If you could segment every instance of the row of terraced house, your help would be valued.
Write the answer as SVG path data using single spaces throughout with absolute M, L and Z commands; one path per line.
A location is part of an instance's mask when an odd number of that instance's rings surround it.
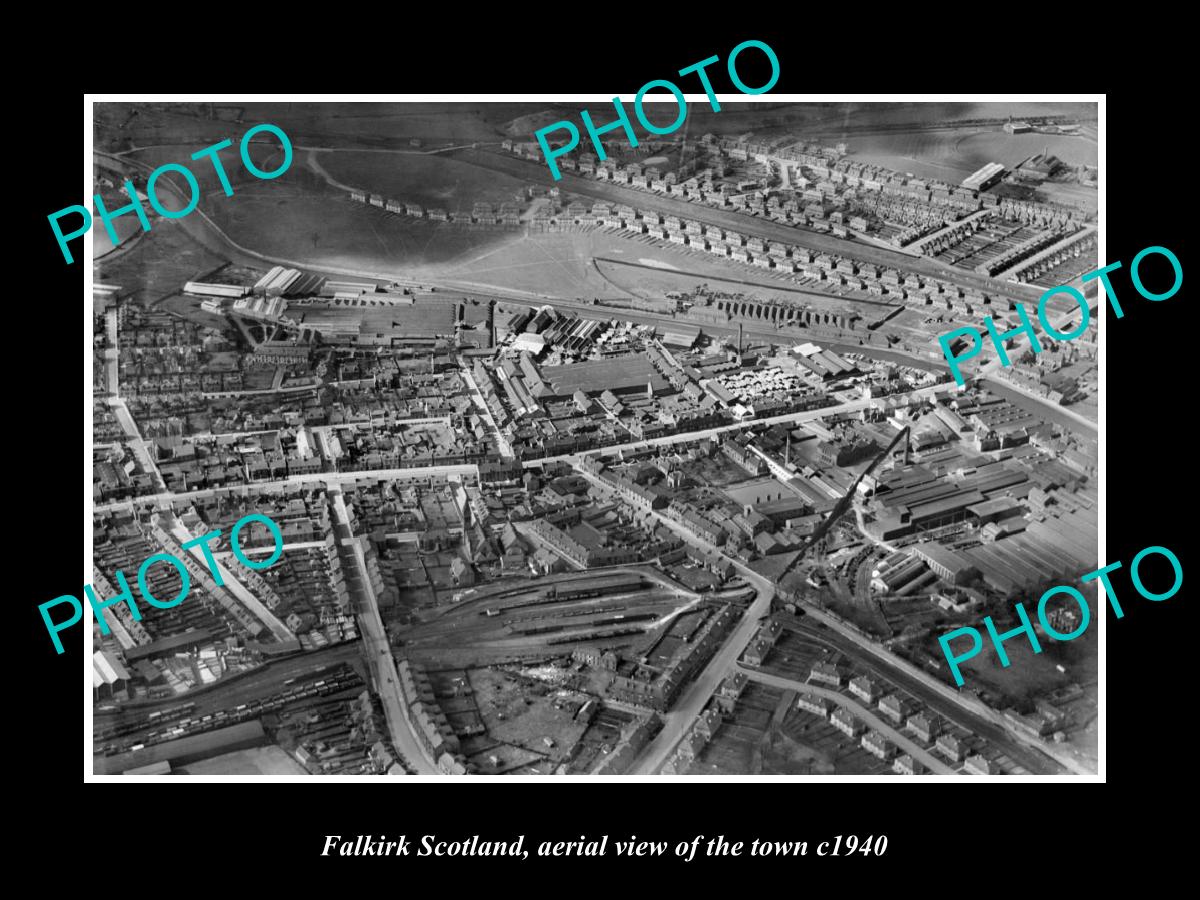
M 431 683 L 423 667 L 406 659 L 399 659 L 396 666 L 406 716 L 414 733 L 429 755 L 437 763 L 439 770 L 446 774 L 466 774 L 470 766 L 461 753 L 460 741 L 437 702 Z

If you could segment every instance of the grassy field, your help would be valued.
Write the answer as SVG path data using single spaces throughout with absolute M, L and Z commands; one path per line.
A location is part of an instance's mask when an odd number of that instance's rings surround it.
M 502 242 L 487 248 L 485 252 L 458 260 L 435 273 L 454 280 L 526 291 L 542 295 L 572 298 L 628 298 L 629 294 L 607 282 L 592 265 L 593 256 L 603 253 L 632 253 L 632 246 L 622 238 L 593 232 L 543 233 L 526 235 L 514 232 L 506 234 Z
M 1040 696 L 1074 682 L 1089 683 L 1096 680 L 1098 661 L 1095 629 L 1090 630 L 1075 641 L 1063 643 L 1041 636 L 1042 653 L 1034 654 L 1026 638 L 1020 635 L 1004 644 L 1010 663 L 1008 667 L 1002 667 L 985 635 L 983 651 L 960 666 L 966 685 L 1003 695 L 1010 703 Z M 1057 664 L 1062 664 L 1067 670 L 1066 674 L 1057 671 Z
M 579 740 L 586 728 L 586 724 L 575 720 L 575 710 L 587 699 L 573 693 L 534 688 L 519 682 L 504 670 L 474 669 L 470 671 L 470 684 L 476 695 L 480 714 L 491 737 L 497 741 L 526 749 L 556 760 L 560 759 Z M 569 703 L 559 702 L 559 696 L 571 699 Z M 554 744 L 546 745 L 544 738 L 549 738 Z
M 319 164 L 338 182 L 381 194 L 388 198 L 418 203 L 426 208 L 438 207 L 451 211 L 470 211 L 476 202 L 489 202 L 493 204 L 520 199 L 525 196 L 525 183 L 515 178 L 439 156 L 354 152 L 320 153 Z
M 696 253 L 596 231 L 531 235 L 499 230 L 479 230 L 393 215 L 349 201 L 342 185 L 352 185 L 393 198 L 462 211 L 481 201 L 515 200 L 525 181 L 447 158 L 413 153 L 406 137 L 441 129 L 457 139 L 495 137 L 519 116 L 546 108 L 533 104 L 466 104 L 452 122 L 431 105 L 265 104 L 242 110 L 245 124 L 200 117 L 198 107 L 138 105 L 138 116 L 128 120 L 128 103 L 98 107 L 98 146 L 137 145 L 131 157 L 150 166 L 185 161 L 200 180 L 203 210 L 240 245 L 268 255 L 321 266 L 416 279 L 451 278 L 483 287 L 511 288 L 547 296 L 598 297 L 658 296 L 711 280 L 715 288 L 808 300 L 808 296 L 778 289 L 777 282 L 758 270 Z M 957 180 L 1006 148 L 1000 160 L 1012 163 L 1047 144 L 1069 162 L 1075 158 L 1055 141 L 1096 148 L 1080 138 L 941 132 L 853 135 L 848 139 L 854 152 L 891 154 L 895 167 L 912 169 L 902 158 L 911 154 L 943 176 Z M 297 147 L 291 168 L 278 179 L 260 180 L 244 170 L 235 146 L 221 153 L 235 192 L 225 197 L 209 164 L 191 163 L 189 154 L 224 137 L 239 138 L 251 122 L 274 121 L 288 133 Z M 794 125 L 862 124 L 866 115 L 858 106 L 737 104 L 719 114 L 719 132 L 731 133 L 768 111 Z M 264 136 L 251 150 L 256 166 L 273 169 L 281 157 L 276 142 Z M 662 262 L 696 274 L 688 275 L 601 263 L 603 273 L 592 262 L 597 256 L 652 265 Z M 898 121 L 930 121 L 931 111 L 903 106 L 885 111 Z M 187 269 L 180 281 L 199 275 L 184 252 L 155 271 Z M 688 119 L 694 127 L 711 124 L 695 104 Z M 846 306 L 846 301 L 813 294 L 813 305 Z M 980 114 L 972 107 L 937 110 L 938 116 Z M 715 281 L 718 277 L 754 282 L 754 287 Z M 361 152 L 367 147 L 405 152 Z M 101 140 L 112 131 L 121 139 Z
M 99 261 L 97 280 L 105 283 L 121 285 L 135 301 L 150 305 L 178 293 L 186 281 L 198 278 L 220 266 L 225 260 L 195 242 L 178 223 L 156 218 L 150 233 L 145 234 L 126 252 L 118 252 L 116 256 Z
M 314 267 L 326 266 L 367 271 L 390 277 L 420 277 L 438 270 L 430 268 L 499 246 L 508 236 L 500 231 L 468 231 L 449 224 L 401 217 L 345 199 L 316 195 L 281 196 L 262 189 L 241 194 L 212 214 L 215 222 L 236 242 L 263 254 L 305 262 Z
M 208 119 L 208 104 L 97 103 L 95 117 L 96 149 L 126 149 L 131 141 L 136 147 L 185 139 L 194 150 L 211 144 L 225 136 L 236 140 L 255 123 L 270 122 L 284 130 L 296 145 L 366 147 L 408 147 L 412 138 L 420 139 L 426 146 L 478 141 L 500 141 L 506 124 L 516 117 L 545 105 L 508 103 L 302 103 L 272 102 L 215 107 L 216 119 Z M 444 112 L 450 107 L 457 113 L 450 117 Z

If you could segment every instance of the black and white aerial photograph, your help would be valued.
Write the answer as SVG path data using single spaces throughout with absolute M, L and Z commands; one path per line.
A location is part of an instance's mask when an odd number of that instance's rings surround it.
M 690 84 L 681 123 L 670 93 L 624 98 L 628 123 L 592 135 L 581 109 L 601 125 L 620 121 L 611 102 L 305 100 L 234 102 L 94 100 L 90 152 L 96 202 L 49 217 L 66 264 L 91 271 L 90 582 L 88 596 L 44 611 L 47 644 L 91 642 L 91 768 L 94 776 L 233 776 L 282 781 L 348 776 L 966 777 L 1091 776 L 1098 774 L 1101 588 L 1100 517 L 1099 338 L 1102 121 L 1095 102 L 811 102 L 792 95 L 722 93 L 718 112 Z

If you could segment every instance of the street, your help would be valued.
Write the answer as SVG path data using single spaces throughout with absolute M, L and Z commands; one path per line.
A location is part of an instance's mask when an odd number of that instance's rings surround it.
M 341 490 L 336 488 L 330 492 L 336 532 L 343 566 L 351 569 L 347 574 L 347 585 L 355 601 L 357 618 L 361 626 L 364 651 L 382 703 L 394 747 L 420 775 L 439 775 L 439 771 L 414 734 L 410 726 L 387 633 L 379 613 L 377 601 L 369 576 L 362 546 L 353 536 L 348 513 Z
M 778 688 L 795 691 L 824 698 L 849 711 L 872 728 L 886 736 L 894 744 L 930 769 L 936 775 L 956 775 L 955 771 L 887 722 L 859 703 L 838 691 L 820 687 L 767 673 L 755 668 L 739 664 L 737 668 L 752 680 Z

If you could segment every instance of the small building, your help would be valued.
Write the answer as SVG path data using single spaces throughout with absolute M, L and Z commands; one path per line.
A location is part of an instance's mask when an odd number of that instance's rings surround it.
M 918 713 L 908 718 L 907 729 L 921 740 L 931 744 L 936 739 L 941 730 L 941 720 L 936 714 L 928 713 Z
M 843 675 L 836 665 L 825 662 L 819 662 L 814 664 L 810 672 L 809 681 L 829 685 L 836 688 L 840 688 L 843 683 Z
M 1003 770 L 994 762 L 985 758 L 979 754 L 972 754 L 965 762 L 963 771 L 973 775 L 996 775 L 1003 774 Z
M 865 730 L 865 725 L 856 717 L 844 708 L 839 708 L 830 715 L 829 721 L 836 728 L 850 738 L 855 738 Z
M 800 693 L 797 702 L 797 708 L 814 714 L 824 718 L 828 718 L 833 705 L 830 701 L 818 696 Z
M 736 670 L 724 679 L 718 688 L 714 700 L 715 705 L 723 714 L 732 715 L 735 706 L 744 689 L 748 679 L 744 672 Z
M 895 694 L 890 694 L 879 701 L 878 708 L 883 715 L 898 725 L 902 725 L 912 710 L 912 704 L 907 699 Z
M 850 693 L 871 704 L 876 703 L 882 694 L 880 687 L 871 679 L 865 675 L 856 677 L 850 681 L 849 686 Z
M 123 699 L 127 698 L 130 675 L 119 659 L 109 651 L 98 650 L 93 653 L 93 699 L 97 701 L 111 698 Z
M 948 733 L 944 733 L 938 736 L 935 746 L 937 750 L 953 762 L 959 762 L 963 760 L 967 751 L 965 744 L 959 739 L 953 735 Z
M 910 754 L 902 754 L 896 758 L 893 764 L 893 769 L 897 774 L 906 775 L 917 775 L 924 774 L 925 768 L 923 764 L 916 760 Z
M 572 653 L 572 659 L 592 667 L 615 672 L 618 662 L 618 656 L 612 651 L 591 647 L 575 649 Z
M 885 761 L 891 759 L 895 752 L 895 745 L 881 733 L 875 730 L 871 730 L 862 736 L 861 746 L 873 755 Z
M 714 738 L 722 723 L 723 719 L 721 711 L 716 708 L 708 708 L 698 719 L 694 726 L 694 730 L 702 735 L 709 741 Z

